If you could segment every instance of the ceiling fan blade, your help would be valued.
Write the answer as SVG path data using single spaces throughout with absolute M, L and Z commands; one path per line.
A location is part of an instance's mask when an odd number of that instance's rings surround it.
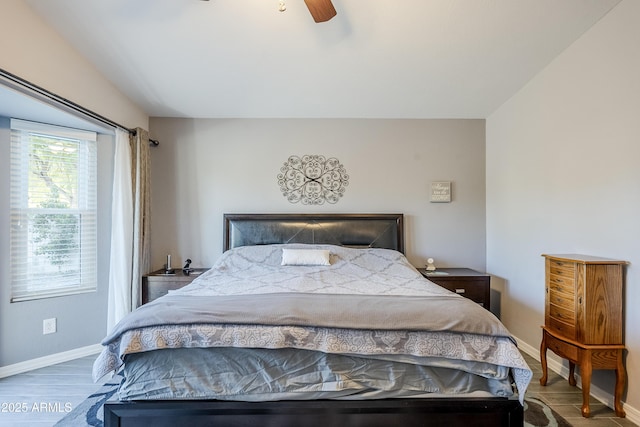
M 327 21 L 334 17 L 337 13 L 331 1 L 332 0 L 304 0 L 315 22 L 318 23 Z

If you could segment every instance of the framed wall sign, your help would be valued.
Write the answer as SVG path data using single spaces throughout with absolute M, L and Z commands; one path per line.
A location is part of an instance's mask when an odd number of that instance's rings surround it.
M 431 183 L 431 197 L 430 201 L 433 203 L 446 203 L 451 202 L 451 181 L 438 181 Z

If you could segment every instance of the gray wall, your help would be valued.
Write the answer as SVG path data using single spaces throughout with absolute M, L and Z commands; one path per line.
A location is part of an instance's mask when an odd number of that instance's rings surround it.
M 624 0 L 487 120 L 487 264 L 489 272 L 496 275 L 495 286 L 504 290 L 503 319 L 508 328 L 536 353 L 541 339 L 540 325 L 544 323 L 544 260 L 541 253 L 580 253 L 629 261 L 626 277 L 625 306 L 628 388 L 623 398 L 628 416 L 640 420 L 640 310 L 640 250 L 640 140 L 640 56 L 637 51 L 640 40 L 640 1 Z M 599 371 L 594 374 L 592 391 L 606 401 L 612 402 L 614 378 L 613 371 Z
M 224 213 L 287 212 L 397 212 L 406 214 L 407 255 L 414 265 L 423 266 L 427 257 L 433 257 L 439 266 L 463 266 L 485 270 L 485 120 L 375 120 L 353 119 L 238 119 L 234 120 L 151 118 L 150 125 L 151 136 L 160 140 L 161 146 L 152 149 L 152 267 L 161 268 L 168 253 L 176 260 L 192 259 L 195 266 L 210 266 L 222 252 L 222 219 Z M 290 155 L 316 154 L 337 158 L 345 167 L 350 178 L 344 197 L 335 205 L 310 206 L 289 203 L 281 193 L 276 179 L 281 167 Z M 452 203 L 429 203 L 431 181 L 452 181 Z
M 100 135 L 98 141 L 98 243 L 98 292 L 14 303 L 10 303 L 11 291 L 10 285 L 9 244 L 10 216 L 9 206 L 10 162 L 10 139 L 9 118 L 0 117 L 0 228 L 1 232 L 0 237 L 0 366 L 5 366 L 45 356 L 99 343 L 106 333 L 106 305 L 108 289 L 108 268 L 110 248 L 111 196 L 114 148 L 113 137 L 108 135 Z M 57 318 L 57 334 L 42 335 L 42 320 L 53 317 Z

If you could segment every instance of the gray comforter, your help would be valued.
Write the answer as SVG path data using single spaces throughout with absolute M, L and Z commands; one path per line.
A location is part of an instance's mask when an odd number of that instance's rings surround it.
M 486 377 L 506 378 L 512 372 L 522 398 L 532 375 L 509 333 L 499 320 L 485 309 L 424 279 L 399 252 L 381 249 L 352 249 L 334 246 L 321 246 L 331 250 L 331 266 L 280 266 L 281 245 L 237 248 L 224 254 L 212 269 L 195 280 L 191 285 L 139 308 L 120 322 L 103 342 L 105 348 L 93 367 L 95 379 L 121 367 L 125 356 L 161 349 L 196 348 L 226 348 L 301 349 L 339 355 L 354 355 L 383 359 L 396 358 L 436 367 L 455 368 Z

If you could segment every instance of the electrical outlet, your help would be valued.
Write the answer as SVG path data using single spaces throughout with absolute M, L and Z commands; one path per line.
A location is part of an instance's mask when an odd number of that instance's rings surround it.
M 43 322 L 43 334 L 51 334 L 56 332 L 57 330 L 56 318 L 52 318 L 48 319 L 44 319 Z

